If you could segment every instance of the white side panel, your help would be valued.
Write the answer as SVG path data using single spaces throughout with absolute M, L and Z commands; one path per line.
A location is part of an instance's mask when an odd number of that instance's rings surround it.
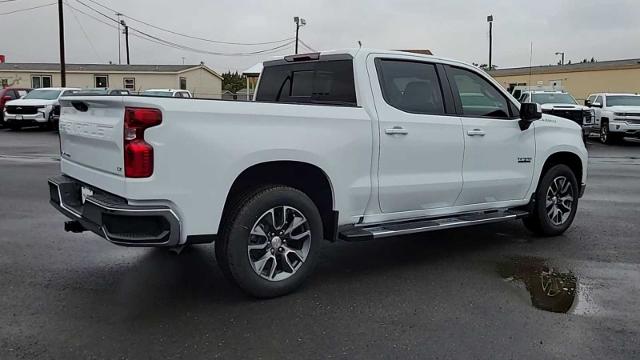
M 317 166 L 327 174 L 334 192 L 334 208 L 339 211 L 341 224 L 352 222 L 352 217 L 363 215 L 371 190 L 371 120 L 363 108 L 243 102 L 125 97 L 126 106 L 149 106 L 161 109 L 163 116 L 163 125 L 146 130 L 145 139 L 154 147 L 155 165 L 153 177 L 145 179 L 126 179 L 126 198 L 138 201 L 164 199 L 171 201 L 180 213 L 187 235 L 216 234 L 226 197 L 235 179 L 245 170 L 256 164 L 273 161 L 286 160 L 303 162 Z

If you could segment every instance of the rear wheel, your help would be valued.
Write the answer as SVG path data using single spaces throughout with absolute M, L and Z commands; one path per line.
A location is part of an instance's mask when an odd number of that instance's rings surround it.
M 311 272 L 315 264 L 319 244 L 323 237 L 320 213 L 311 199 L 299 190 L 284 186 L 270 186 L 245 194 L 230 211 L 230 215 L 225 221 L 220 238 L 216 243 L 216 257 L 225 275 L 247 293 L 255 297 L 268 298 L 279 296 L 292 292 L 301 285 Z
M 571 225 L 575 217 L 577 210 L 579 189 L 575 175 L 569 167 L 563 164 L 559 164 L 552 167 L 544 174 L 538 186 L 535 196 L 535 200 L 533 212 L 529 216 L 524 219 L 524 224 L 532 231 L 537 234 L 544 236 L 556 236 L 565 232 Z

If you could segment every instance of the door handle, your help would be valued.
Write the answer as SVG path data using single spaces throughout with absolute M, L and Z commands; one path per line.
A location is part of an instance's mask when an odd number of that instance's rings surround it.
M 467 135 L 470 136 L 480 136 L 482 137 L 486 135 L 486 134 L 483 130 L 479 129 L 475 129 L 467 131 Z
M 407 135 L 409 131 L 399 126 L 393 126 L 395 127 L 391 128 L 385 130 L 385 134 L 390 135 Z

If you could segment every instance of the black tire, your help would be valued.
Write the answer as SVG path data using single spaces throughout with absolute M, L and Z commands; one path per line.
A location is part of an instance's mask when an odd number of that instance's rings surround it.
M 601 124 L 599 135 L 600 142 L 607 145 L 612 145 L 618 143 L 622 138 L 619 134 L 611 133 L 609 129 L 608 122 L 609 121 L 603 121 Z
M 559 164 L 552 167 L 545 172 L 540 181 L 534 199 L 533 210 L 531 214 L 523 219 L 525 226 L 537 235 L 546 236 L 557 236 L 563 234 L 571 225 L 576 215 L 578 203 L 579 187 L 575 175 L 569 167 L 563 164 Z M 551 187 L 556 179 L 562 178 L 569 182 L 571 188 L 567 191 L 573 199 L 570 206 L 558 205 L 564 209 L 570 208 L 570 212 L 565 219 L 556 219 L 563 222 L 552 220 L 547 207 L 547 197 Z M 557 202 L 558 198 L 551 201 Z
M 221 230 L 221 236 L 216 242 L 215 253 L 220 267 L 227 278 L 233 282 L 249 295 L 260 298 L 272 298 L 287 294 L 298 288 L 312 272 L 317 258 L 318 248 L 323 237 L 323 229 L 320 213 L 311 199 L 301 191 L 287 186 L 273 185 L 247 192 L 239 198 L 229 209 L 229 216 L 225 216 Z M 287 278 L 278 281 L 269 280 L 258 274 L 252 265 L 248 249 L 252 229 L 261 218 L 272 209 L 284 206 L 293 208 L 305 217 L 310 234 L 305 241 L 309 241 L 307 255 L 292 274 L 284 274 Z M 275 256 L 282 260 L 281 255 L 276 252 Z M 270 248 L 271 242 L 267 239 L 266 243 Z

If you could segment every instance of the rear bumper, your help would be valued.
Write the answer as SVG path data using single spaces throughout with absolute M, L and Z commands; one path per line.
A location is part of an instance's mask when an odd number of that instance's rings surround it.
M 117 245 L 143 247 L 170 247 L 177 246 L 180 239 L 181 223 L 176 213 L 170 208 L 166 206 L 133 206 L 128 204 L 126 200 L 80 182 L 67 176 L 61 175 L 49 179 L 50 201 L 53 206 L 65 215 L 80 224 L 82 230 L 89 230 Z M 88 195 L 83 202 L 81 192 L 83 187 L 91 190 L 94 195 Z

